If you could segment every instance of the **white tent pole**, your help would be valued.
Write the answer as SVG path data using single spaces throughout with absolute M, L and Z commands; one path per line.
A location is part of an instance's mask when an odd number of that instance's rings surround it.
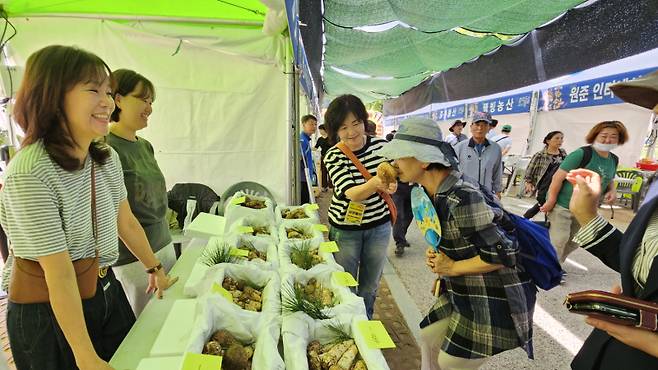
M 531 99 L 529 116 L 529 130 L 526 147 L 523 155 L 530 155 L 533 142 L 534 138 L 534 133 L 536 125 L 538 113 L 539 91 L 533 91 Z
M 656 140 L 658 136 L 658 115 L 652 112 L 649 123 L 650 127 L 650 132 L 645 141 L 645 148 L 647 151 L 645 157 L 647 159 L 654 159 L 655 153 Z
M 292 56 L 292 45 L 287 42 L 286 64 L 289 88 L 288 91 L 289 104 L 288 109 L 288 158 L 292 158 L 288 163 L 289 184 L 287 193 L 287 204 L 298 204 L 301 198 L 301 190 L 299 186 L 301 184 L 300 173 L 300 162 L 301 158 L 300 154 L 299 111 L 299 70 L 296 68 L 294 59 Z
M 220 25 L 243 26 L 253 26 L 262 27 L 264 22 L 258 21 L 249 21 L 227 20 L 212 18 L 171 17 L 163 16 L 146 16 L 124 15 L 102 14 L 67 13 L 35 13 L 18 17 L 21 18 L 36 18 L 40 17 L 53 18 L 71 18 L 88 19 L 109 20 L 136 21 L 159 22 L 178 22 L 200 24 L 213 24 Z

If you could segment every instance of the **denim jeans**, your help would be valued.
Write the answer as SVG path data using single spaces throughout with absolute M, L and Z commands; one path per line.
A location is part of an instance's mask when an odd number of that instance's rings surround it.
M 406 235 L 408 228 L 413 220 L 413 216 L 411 206 L 411 192 L 412 186 L 407 183 L 402 182 L 398 182 L 398 187 L 396 192 L 392 195 L 397 211 L 397 218 L 396 222 L 393 226 L 393 237 L 396 245 L 407 245 Z
M 59 326 L 49 303 L 25 304 L 19 304 L 8 302 L 7 327 L 12 354 L 17 370 L 62 370 L 77 369 L 72 351 L 64 335 Z M 135 322 L 135 317 L 120 284 L 110 269 L 105 277 L 98 279 L 97 291 L 94 297 L 82 301 L 84 315 L 88 333 L 98 356 L 104 360 L 109 361 Z
M 368 318 L 372 319 L 374 308 L 374 304 L 391 236 L 391 227 L 389 222 L 366 230 L 346 230 L 338 228 L 332 226 L 329 233 L 329 239 L 337 242 L 340 251 L 334 254 L 336 260 L 345 270 L 353 275 L 358 281 L 357 289 L 351 288 L 354 292 L 364 299 Z

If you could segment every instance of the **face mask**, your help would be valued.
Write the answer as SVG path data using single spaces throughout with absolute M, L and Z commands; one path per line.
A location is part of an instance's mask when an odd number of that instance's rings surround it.
M 592 146 L 593 148 L 599 151 L 605 152 L 609 152 L 615 149 L 618 145 L 616 144 L 605 144 L 597 142 L 596 142 L 592 144 Z

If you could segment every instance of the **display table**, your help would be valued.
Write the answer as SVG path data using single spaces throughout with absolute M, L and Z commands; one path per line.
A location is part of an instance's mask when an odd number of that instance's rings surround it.
M 122 343 L 111 360 L 109 365 L 118 370 L 135 370 L 142 359 L 148 357 L 152 347 L 170 311 L 175 300 L 186 298 L 183 293 L 183 288 L 190 275 L 191 271 L 203 248 L 207 243 L 207 239 L 194 238 L 184 250 L 180 258 L 171 270 L 170 275 L 179 277 L 179 281 L 164 292 L 164 298 L 160 300 L 156 299 L 151 299 Z

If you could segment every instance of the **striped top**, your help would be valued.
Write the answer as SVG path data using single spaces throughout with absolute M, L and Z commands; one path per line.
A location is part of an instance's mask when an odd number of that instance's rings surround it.
M 655 257 L 658 257 L 658 210 L 651 216 L 640 244 L 636 249 L 631 269 L 636 285 L 643 290 L 647 280 Z M 618 229 L 613 226 L 600 215 L 597 216 L 580 229 L 573 239 L 574 242 L 579 244 L 586 249 L 596 245 Z M 601 234 L 607 226 L 607 232 Z
M 71 172 L 62 169 L 47 153 L 42 140 L 21 149 L 10 163 L 5 174 L 5 182 L 0 194 L 0 221 L 7 235 L 10 247 L 16 256 L 30 260 L 35 260 L 39 257 L 68 251 L 73 261 L 94 256 L 95 246 L 92 227 L 91 206 L 91 175 L 92 161 L 88 155 L 83 169 Z M 123 180 L 121 165 L 118 154 L 111 148 L 111 155 L 103 166 L 95 164 L 98 241 L 101 267 L 112 265 L 118 258 L 117 232 L 117 220 L 119 205 L 127 196 Z M 13 260 L 10 256 L 4 269 L 2 287 L 7 290 Z
M 366 199 L 360 202 L 366 206 L 361 226 L 346 223 L 345 218 L 350 200 L 344 195 L 348 189 L 366 183 L 365 179 L 348 157 L 344 155 L 338 147 L 335 146 L 328 150 L 324 158 L 324 162 L 334 188 L 334 192 L 328 212 L 328 219 L 331 225 L 345 230 L 360 230 L 372 228 L 390 221 L 390 215 L 387 204 L 377 192 Z M 365 146 L 354 153 L 371 175 L 376 176 L 376 167 L 386 159 L 372 153 L 380 149 L 388 142 L 383 139 L 367 137 Z

